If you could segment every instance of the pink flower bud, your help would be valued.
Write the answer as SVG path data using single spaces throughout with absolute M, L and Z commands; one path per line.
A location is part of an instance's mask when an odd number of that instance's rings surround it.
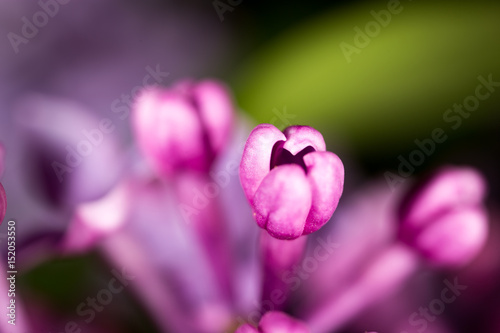
M 433 264 L 441 266 L 460 266 L 470 261 L 480 250 L 486 240 L 488 231 L 486 211 L 482 205 L 486 190 L 486 185 L 484 179 L 478 172 L 471 168 L 447 167 L 438 172 L 411 192 L 402 204 L 400 211 L 400 218 L 401 224 L 399 236 L 402 241 L 415 248 L 428 260 Z
M 309 234 L 321 228 L 331 217 L 337 206 L 343 190 L 344 176 L 343 164 L 337 155 L 326 151 L 324 139 L 318 131 L 308 126 L 290 126 L 283 133 L 271 124 L 261 124 L 253 130 L 247 141 L 240 166 L 240 178 L 245 194 L 253 209 L 255 220 L 260 227 L 266 229 L 273 237 L 281 239 L 294 239 L 302 235 Z
M 260 321 L 258 329 L 248 324 L 242 325 L 238 329 L 235 333 L 275 333 L 279 332 L 296 333 L 309 333 L 310 331 L 305 324 L 298 320 L 291 317 L 284 313 L 275 311 L 265 313 Z
M 132 123 L 139 146 L 143 153 L 150 163 L 159 173 L 167 176 L 182 168 L 206 172 L 219 152 L 224 148 L 228 140 L 233 120 L 233 105 L 229 93 L 223 85 L 215 81 L 208 80 L 196 83 L 184 81 L 169 89 L 157 87 L 149 87 L 143 91 L 135 103 Z

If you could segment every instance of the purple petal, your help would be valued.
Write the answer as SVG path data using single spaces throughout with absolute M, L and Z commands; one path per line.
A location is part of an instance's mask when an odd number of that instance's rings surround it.
M 372 260 L 367 262 L 367 266 L 362 270 L 351 276 L 348 284 L 342 286 L 339 293 L 335 295 L 318 307 L 313 307 L 307 319 L 307 322 L 313 332 L 338 332 L 346 323 L 351 322 L 358 316 L 369 306 L 389 295 L 398 289 L 400 285 L 412 275 L 418 267 L 419 261 L 417 256 L 407 247 L 401 244 L 396 244 L 380 252 Z
M 222 84 L 216 81 L 207 80 L 199 83 L 194 87 L 193 93 L 201 120 L 205 128 L 212 149 L 214 153 L 220 152 L 224 147 L 228 141 L 231 132 L 231 128 L 233 121 L 234 107 L 228 89 Z
M 442 266 L 460 266 L 468 262 L 477 255 L 482 248 L 486 241 L 488 233 L 488 220 L 486 212 L 480 208 L 469 208 L 467 209 L 457 210 L 443 216 L 423 230 L 414 240 L 414 246 L 432 263 Z
M 286 141 L 283 147 L 284 149 L 288 150 L 291 154 L 295 155 L 299 152 L 305 148 L 309 146 L 313 147 L 317 151 L 325 151 L 326 147 L 325 142 L 321 133 L 315 129 L 311 127 L 307 126 L 291 126 L 287 128 L 283 132 L 286 137 Z
M 181 167 L 188 167 L 202 170 L 206 168 L 206 150 L 204 144 L 203 130 L 197 113 L 193 105 L 179 93 L 157 88 L 149 88 L 142 93 L 136 102 L 134 109 L 132 122 L 139 145 L 145 156 L 160 173 L 168 175 L 175 169 Z
M 131 195 L 129 186 L 126 182 L 122 182 L 114 188 L 103 197 L 95 201 L 85 203 L 77 206 L 72 220 L 66 232 L 65 238 L 62 243 L 62 250 L 70 252 L 83 252 L 89 249 L 104 237 L 112 234 L 119 230 L 126 221 L 132 204 Z
M 255 328 L 249 324 L 245 324 L 241 326 L 234 332 L 237 333 L 259 333 L 259 331 Z
M 403 223 L 410 224 L 415 228 L 418 228 L 429 222 L 434 217 L 454 207 L 458 207 L 466 205 L 475 205 L 481 203 L 484 197 L 486 190 L 486 185 L 482 176 L 475 170 L 471 168 L 448 167 L 441 170 L 436 174 L 426 183 L 409 196 L 409 200 L 403 204 L 401 218 Z
M 330 219 L 337 207 L 338 203 L 343 191 L 344 179 L 344 167 L 339 157 L 333 153 L 324 151 L 326 152 L 312 152 L 304 156 L 304 161 L 308 171 L 307 177 L 312 189 L 312 205 L 309 213 L 304 231 L 304 234 L 309 234 L 316 231 L 324 225 Z
M 263 333 L 275 333 L 279 332 L 294 333 L 309 333 L 310 331 L 306 325 L 300 321 L 289 316 L 281 312 L 272 311 L 266 313 L 262 318 L 259 324 L 259 330 Z
M 411 193 L 403 204 L 400 210 L 401 225 L 399 231 L 399 238 L 407 244 L 413 247 L 433 264 L 447 266 L 463 265 L 472 259 L 483 245 L 487 234 L 487 217 L 482 205 L 486 190 L 486 185 L 481 175 L 473 169 L 469 168 L 448 167 L 443 169 Z
M 285 135 L 274 126 L 269 124 L 260 124 L 252 131 L 246 143 L 243 154 L 240 166 L 240 180 L 246 196 L 248 200 L 252 203 L 254 195 L 264 178 L 270 172 L 270 162 L 273 149 L 276 142 L 286 140 Z
M 335 213 L 334 221 L 327 223 L 319 232 L 308 235 L 309 241 L 308 250 L 304 257 L 312 257 L 323 260 L 316 270 L 311 273 L 306 283 L 303 283 L 297 292 L 308 295 L 307 299 L 301 302 L 300 308 L 296 311 L 311 312 L 317 304 L 321 304 L 341 293 L 352 281 L 352 276 L 356 276 L 366 269 L 367 264 L 375 260 L 380 252 L 393 242 L 394 236 L 397 226 L 394 219 L 395 202 L 400 198 L 403 185 L 393 192 L 386 184 L 381 181 L 367 184 L 360 188 L 357 193 L 348 198 L 344 198 Z M 322 252 L 325 247 L 328 251 Z M 319 257 L 325 254 L 325 258 Z
M 15 112 L 16 121 L 26 138 L 27 160 L 24 164 L 29 177 L 34 181 L 34 187 L 31 192 L 35 195 L 39 195 L 41 200 L 51 202 L 55 204 L 75 204 L 96 199 L 105 194 L 110 188 L 116 184 L 123 170 L 124 150 L 115 133 L 116 124 L 109 118 L 98 118 L 94 116 L 92 111 L 70 100 L 39 95 L 30 95 L 22 98 L 17 105 Z
M 291 164 L 275 167 L 264 179 L 255 194 L 253 205 L 254 214 L 257 224 L 268 231 L 272 236 L 281 239 L 294 239 L 302 235 L 307 216 L 311 207 L 311 203 L 312 197 L 310 185 L 301 166 Z
M 482 205 L 486 190 L 486 185 L 481 175 L 473 169 L 469 168 L 448 167 L 443 169 L 411 193 L 403 204 L 400 213 L 401 225 L 399 231 L 399 236 L 401 240 L 415 249 L 434 265 L 451 266 L 460 266 L 466 264 L 477 254 L 484 244 L 488 231 L 487 215 Z

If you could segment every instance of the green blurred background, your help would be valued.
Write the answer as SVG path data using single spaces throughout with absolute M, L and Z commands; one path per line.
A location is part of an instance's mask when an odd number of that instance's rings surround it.
M 260 29 L 265 29 L 273 37 L 265 38 L 266 33 L 256 34 L 261 37 L 250 54 L 242 54 L 231 69 L 229 76 L 234 85 L 240 106 L 260 122 L 269 122 L 273 117 L 273 109 L 285 106 L 296 122 L 314 126 L 324 133 L 330 149 L 350 152 L 368 174 L 377 174 L 398 169 L 400 154 L 406 159 L 417 147 L 414 140 L 430 139 L 433 129 L 442 128 L 448 138 L 444 143 L 436 144 L 436 152 L 425 157 L 425 162 L 414 169 L 416 174 L 446 163 L 464 163 L 478 166 L 494 181 L 498 180 L 498 159 L 500 91 L 495 91 L 468 116 L 453 120 L 444 118 L 446 111 L 475 93 L 479 75 L 500 83 L 500 4 L 496 2 L 441 1 L 437 2 L 411 1 L 356 2 L 280 4 L 256 6 L 254 12 L 241 3 L 241 10 L 250 12 L 229 14 L 227 20 L 238 27 L 239 15 L 258 15 Z M 376 16 L 384 18 L 383 24 L 376 23 Z M 391 13 L 390 6 L 397 9 Z

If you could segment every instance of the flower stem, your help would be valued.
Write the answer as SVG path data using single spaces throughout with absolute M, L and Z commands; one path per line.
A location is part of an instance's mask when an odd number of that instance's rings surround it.
M 263 282 L 261 304 L 261 308 L 262 312 L 273 310 L 278 311 L 284 308 L 290 292 L 290 286 L 285 283 L 282 278 L 284 273 L 290 270 L 302 260 L 303 255 L 306 245 L 307 237 L 303 236 L 293 240 L 279 240 L 269 235 L 267 231 L 262 231 L 260 239 L 260 251 L 263 268 Z

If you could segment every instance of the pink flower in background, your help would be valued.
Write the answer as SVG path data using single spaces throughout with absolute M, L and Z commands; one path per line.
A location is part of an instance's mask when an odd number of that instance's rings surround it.
M 483 203 L 486 191 L 486 183 L 482 176 L 474 169 L 462 167 L 448 167 L 440 170 L 427 180 L 418 186 L 406 199 L 400 210 L 401 225 L 399 235 L 402 241 L 415 248 L 428 260 L 436 265 L 453 266 L 459 266 L 467 263 L 476 256 L 486 241 L 488 230 L 488 219 Z
M 272 236 L 281 239 L 294 239 L 302 235 L 307 235 L 320 229 L 331 217 L 337 206 L 343 190 L 344 178 L 344 170 L 342 162 L 335 154 L 326 151 L 325 143 L 321 134 L 313 128 L 306 126 L 290 126 L 282 132 L 272 125 L 263 124 L 256 127 L 249 136 L 244 151 L 240 167 L 240 179 L 246 195 L 253 209 L 257 224 L 268 231 Z
M 234 108 L 228 91 L 222 84 L 211 80 L 196 82 L 182 81 L 171 88 L 152 87 L 144 90 L 135 103 L 132 123 L 139 147 L 152 166 L 161 174 L 168 176 L 182 169 L 187 169 L 205 172 L 209 170 L 212 163 L 216 157 L 226 145 L 232 128 Z

